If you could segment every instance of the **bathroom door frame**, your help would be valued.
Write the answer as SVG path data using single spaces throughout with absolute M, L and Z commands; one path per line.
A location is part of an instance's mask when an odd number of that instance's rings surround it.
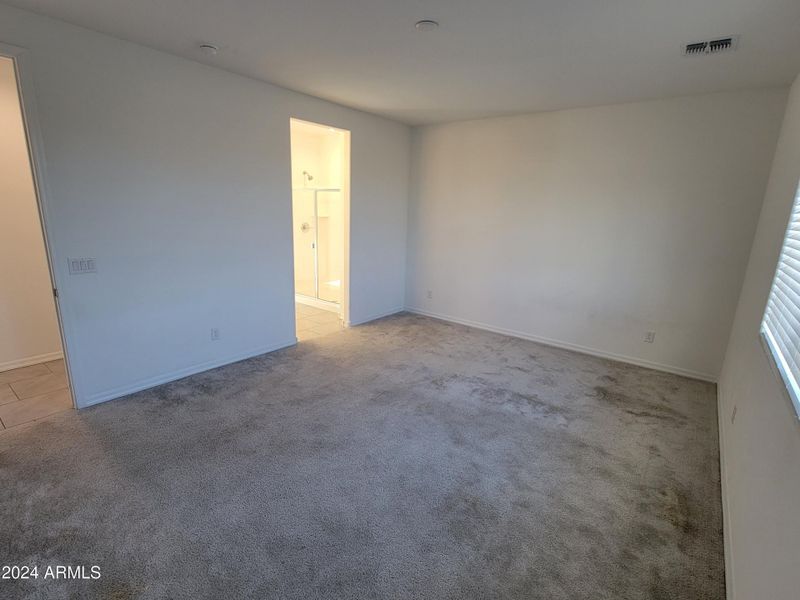
M 52 235 L 47 223 L 51 221 L 49 208 L 51 195 L 47 186 L 46 165 L 41 133 L 34 97 L 34 89 L 28 49 L 0 41 L 0 57 L 10 59 L 13 63 L 22 120 L 38 213 L 53 297 L 66 374 L 73 408 L 77 408 L 76 393 L 69 358 L 69 341 L 62 314 L 56 274 L 54 267 Z
M 342 182 L 340 190 L 342 199 L 343 217 L 343 277 L 342 286 L 341 317 L 345 327 L 350 327 L 350 232 L 351 210 L 350 194 L 351 180 L 351 130 L 307 118 L 296 117 L 292 116 L 289 120 L 290 178 L 290 206 L 292 216 L 294 209 L 293 189 L 291 183 L 291 123 L 294 121 L 323 128 L 333 129 L 344 135 L 343 141 Z M 317 195 L 315 190 L 314 197 L 315 225 L 315 279 L 318 279 L 318 269 L 316 264 L 318 247 L 317 220 Z M 294 304 L 296 292 L 294 285 L 294 244 L 292 244 L 292 300 Z M 315 284 L 315 291 L 319 297 L 318 284 Z M 292 239 L 294 239 L 293 220 L 292 221 Z

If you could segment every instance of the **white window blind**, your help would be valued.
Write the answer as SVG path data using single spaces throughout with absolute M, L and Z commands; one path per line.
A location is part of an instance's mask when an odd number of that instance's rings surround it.
M 762 335 L 787 388 L 798 416 L 800 416 L 800 234 L 800 186 L 797 191 L 779 260 L 762 323 L 761 330 Z

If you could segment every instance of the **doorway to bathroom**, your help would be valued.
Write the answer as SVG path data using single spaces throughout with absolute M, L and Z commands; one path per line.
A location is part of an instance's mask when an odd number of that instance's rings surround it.
M 294 272 L 297 339 L 301 342 L 341 331 L 348 321 L 349 221 L 349 131 L 297 119 L 290 119 L 291 152 Z

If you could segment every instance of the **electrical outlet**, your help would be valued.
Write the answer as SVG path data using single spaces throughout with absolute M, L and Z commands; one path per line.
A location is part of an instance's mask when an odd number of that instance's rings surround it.
M 644 342 L 649 343 L 654 343 L 655 338 L 656 334 L 654 331 L 646 331 L 645 334 L 644 338 Z
M 732 411 L 731 422 L 732 425 L 735 421 L 736 416 L 738 407 L 739 406 L 735 405 Z
M 215 328 L 211 328 L 211 341 L 215 341 L 220 339 L 220 333 L 219 329 Z
M 432 290 L 427 290 L 427 297 L 428 299 L 432 299 L 433 298 L 433 294 Z

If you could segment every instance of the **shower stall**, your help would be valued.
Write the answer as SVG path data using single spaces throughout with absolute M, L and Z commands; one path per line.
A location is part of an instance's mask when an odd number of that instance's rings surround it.
M 344 273 L 343 238 L 344 227 L 343 216 L 342 194 L 340 188 L 324 188 L 304 187 L 293 189 L 293 211 L 295 270 L 295 293 L 302 297 L 331 304 L 331 308 L 335 308 L 342 303 L 342 285 Z

